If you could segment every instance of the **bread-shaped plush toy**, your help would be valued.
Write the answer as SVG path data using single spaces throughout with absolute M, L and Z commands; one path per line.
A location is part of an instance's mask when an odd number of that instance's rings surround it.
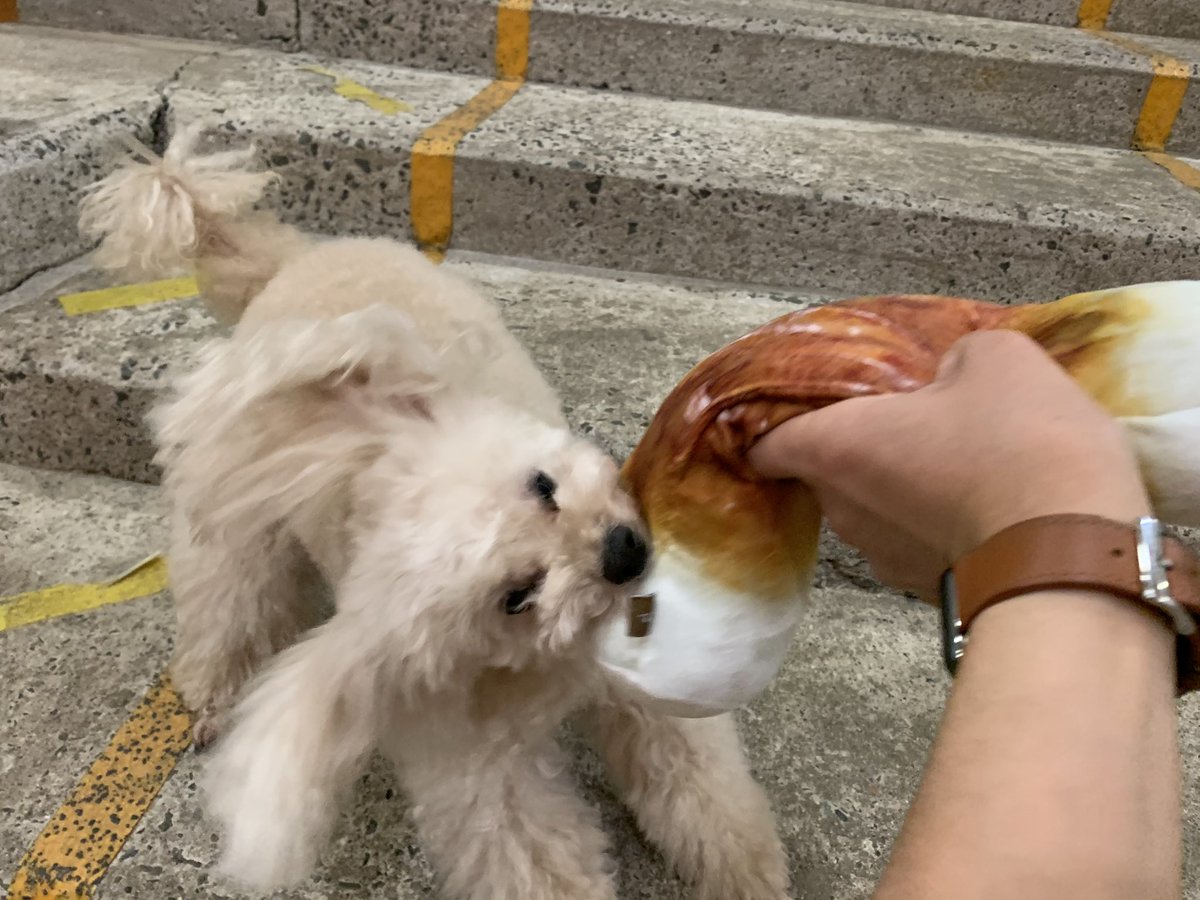
M 724 347 L 698 364 L 668 396 L 622 470 L 625 481 L 640 503 L 653 539 L 655 562 L 629 616 L 613 621 L 602 637 L 602 660 L 617 680 L 659 710 L 677 716 L 707 716 L 731 710 L 754 698 L 772 680 L 787 653 L 815 569 L 821 514 L 810 494 L 795 482 L 761 478 L 749 466 L 745 457 L 756 440 L 785 420 L 847 398 L 914 390 L 932 382 L 943 354 L 966 333 L 986 329 L 1012 329 L 1032 337 L 1128 429 L 1159 517 L 1179 525 L 1200 525 L 1200 281 L 1176 281 L 1076 295 L 1048 303 L 1017 306 L 934 296 L 885 296 L 857 299 L 785 315 Z

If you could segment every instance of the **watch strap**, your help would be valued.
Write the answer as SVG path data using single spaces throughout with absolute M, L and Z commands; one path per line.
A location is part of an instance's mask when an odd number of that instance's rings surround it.
M 1163 535 L 1161 542 L 1161 558 L 1152 561 L 1165 580 L 1167 592 L 1149 590 L 1145 580 L 1146 560 L 1138 557 L 1145 549 L 1137 528 L 1129 524 L 1090 515 L 1056 515 L 1024 521 L 1001 531 L 959 561 L 953 570 L 959 628 L 964 635 L 981 612 L 993 605 L 1014 596 L 1049 590 L 1091 590 L 1154 606 L 1165 614 L 1179 636 L 1179 674 L 1181 691 L 1200 688 L 1200 633 L 1196 628 L 1196 618 L 1200 618 L 1200 561 L 1179 539 Z

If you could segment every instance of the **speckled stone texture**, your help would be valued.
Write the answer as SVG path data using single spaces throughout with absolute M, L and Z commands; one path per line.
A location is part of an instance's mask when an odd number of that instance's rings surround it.
M 484 79 L 299 55 L 284 55 L 245 50 L 199 60 L 182 71 L 168 91 L 169 105 L 167 120 L 172 131 L 179 125 L 202 120 L 209 128 L 209 137 L 239 147 L 253 140 L 264 163 L 281 176 L 273 207 L 284 219 L 323 233 L 407 235 L 409 227 L 409 172 L 411 148 L 423 130 L 464 103 L 489 83 Z M 412 108 L 390 117 L 333 92 L 334 79 L 305 69 L 314 65 L 324 66 L 387 97 L 407 104 Z
M 1153 70 L 1149 60 L 1082 31 L 818 0 L 762 0 L 750 5 L 731 0 L 625 0 L 548 0 L 535 5 L 531 30 L 530 78 L 539 81 L 823 115 L 905 122 L 1127 148 Z M 1200 59 L 1199 45 L 1187 48 L 1191 58 Z M 1200 141 L 1189 146 L 1200 153 Z
M 0 115 L 0 273 L 0 291 L 5 291 L 39 270 L 78 255 L 86 248 L 78 237 L 75 224 L 79 191 L 109 170 L 121 151 L 117 139 L 132 134 L 151 141 L 153 118 L 162 101 L 161 90 L 183 63 L 212 49 L 179 41 L 110 38 L 0 25 L 0 83 L 4 84 Z
M 666 282 L 640 277 L 511 265 L 466 254 L 452 254 L 451 262 L 496 298 L 509 324 L 560 392 L 572 426 L 623 459 L 639 438 L 662 398 L 696 361 L 733 338 L 778 315 L 825 298 L 795 293 Z M 107 284 L 112 278 L 90 272 L 69 276 L 44 296 L 28 298 L 22 307 L 0 314 L 0 323 L 12 337 L 11 347 L 0 347 L 0 460 L 154 482 L 160 474 L 152 464 L 153 444 L 144 417 L 174 375 L 187 370 L 201 344 L 222 334 L 195 300 L 68 318 L 51 299 L 55 293 Z M 859 556 L 825 534 L 817 585 L 846 584 L 877 590 L 877 585 Z
M 20 0 L 21 22 L 96 32 L 153 34 L 203 40 L 244 43 L 283 49 L 296 49 L 298 45 L 298 14 L 295 0 L 179 0 L 167 3 L 158 0 Z
M 574 425 L 617 454 L 627 452 L 648 424 L 649 416 L 672 385 L 702 356 L 753 327 L 817 298 L 795 293 L 665 284 L 653 279 L 553 271 L 476 261 L 453 262 L 499 302 L 509 323 L 559 390 Z M 0 349 L 0 459 L 61 469 L 88 471 L 141 481 L 157 480 L 144 414 L 173 376 L 189 369 L 201 344 L 223 333 L 195 299 L 68 317 L 51 295 L 1 314 L 0 325 L 10 338 Z M 114 278 L 89 272 L 62 283 L 55 293 L 107 285 Z M 670 318 L 672 329 L 663 329 L 664 318 Z
M 456 166 L 454 247 L 575 264 L 787 287 L 801 285 L 829 293 L 950 292 L 999 299 L 1041 299 L 1088 288 L 1196 275 L 1200 267 L 1200 196 L 1134 153 L 842 119 L 812 117 L 605 92 L 530 85 L 462 142 Z M 229 144 L 259 143 L 263 159 L 280 173 L 283 217 L 322 232 L 406 235 L 408 228 L 408 169 L 411 144 L 423 128 L 476 93 L 484 79 L 361 63 L 335 63 L 344 74 L 415 108 L 391 118 L 331 92 L 332 80 L 304 70 L 311 58 L 243 50 L 195 58 L 165 87 L 167 126 L 203 118 Z
M 155 488 L 130 482 L 0 464 L 0 597 L 35 590 L 64 582 L 108 582 L 147 557 L 165 549 L 164 507 Z
M 1141 32 L 1151 34 L 1200 39 L 1200 11 L 1193 0 L 1115 0 L 1108 24 L 1113 31 Z
M 144 419 L 155 399 L 166 386 L 173 366 L 186 370 L 202 341 L 217 334 L 217 327 L 196 302 L 175 301 L 142 308 L 112 310 L 73 318 L 65 315 L 53 296 L 0 314 L 7 339 L 0 348 L 0 460 L 52 469 L 92 473 L 143 482 L 157 481 L 157 471 L 152 465 L 153 445 Z M 100 286 L 112 280 L 89 273 L 69 280 L 58 289 L 63 292 Z
M 0 800 L 0 885 L 6 885 L 26 848 L 165 663 L 172 623 L 169 605 L 159 596 L 0 632 Z M 164 548 L 165 524 L 157 491 L 143 485 L 0 465 L 0 596 L 43 588 L 65 582 L 106 581 L 123 572 L 130 564 Z
M 657 272 L 806 287 L 839 293 L 944 292 L 1004 300 L 1043 299 L 1087 289 L 1200 274 L 1200 195 L 1136 155 L 1124 152 L 844 120 L 826 119 L 530 85 L 462 143 L 457 177 L 455 238 L 459 246 L 482 251 Z
M 1075 26 L 1077 20 L 1078 0 L 1006 0 L 1002 3 L 991 0 L 850 0 L 857 5 L 868 5 L 900 9 L 917 10 L 977 17 L 989 17 L 1007 20 L 1065 26 Z M 1156 0 L 1117 0 L 1117 2 L 1156 2 Z
M 299 0 L 302 48 L 309 52 L 491 77 L 494 71 L 493 50 L 495 39 L 496 6 L 494 0 L 347 0 Z

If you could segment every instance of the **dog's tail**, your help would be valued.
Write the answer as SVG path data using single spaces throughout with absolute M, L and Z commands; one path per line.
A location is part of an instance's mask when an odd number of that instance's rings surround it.
M 269 216 L 253 213 L 253 207 L 275 175 L 252 169 L 253 148 L 198 155 L 195 150 L 201 127 L 195 125 L 178 133 L 162 156 L 133 141 L 136 157 L 89 189 L 81 208 L 80 228 L 86 235 L 102 239 L 94 257 L 105 268 L 125 270 L 137 276 L 159 277 L 194 268 L 206 302 L 215 316 L 226 323 L 236 322 L 249 302 L 274 275 L 284 261 L 309 243 L 301 233 Z

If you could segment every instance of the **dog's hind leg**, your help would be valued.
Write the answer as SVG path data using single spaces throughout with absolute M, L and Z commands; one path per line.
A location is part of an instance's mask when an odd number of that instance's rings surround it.
M 445 895 L 454 900 L 617 900 L 606 851 L 607 841 L 594 810 L 573 792 L 559 748 L 549 741 L 537 746 L 515 742 L 479 746 L 477 734 L 463 734 L 454 751 L 422 753 L 422 760 L 398 758 L 392 748 L 413 803 L 413 813 L 423 845 L 443 881 Z
M 171 584 L 177 619 L 176 647 L 172 667 L 173 680 L 184 700 L 195 713 L 194 742 L 201 749 L 215 738 L 244 684 L 270 656 L 294 642 L 302 630 L 315 623 L 319 615 L 316 601 L 320 580 L 303 550 L 291 536 L 277 528 L 258 534 L 232 532 L 210 533 L 177 511 L 169 563 Z
M 645 835 L 657 844 L 682 877 L 694 885 L 698 900 L 781 900 L 788 897 L 787 862 L 766 795 L 751 775 L 731 715 L 705 719 L 678 719 L 657 715 L 624 699 L 608 698 L 586 712 L 582 725 L 603 755 L 610 777 L 625 803 L 633 810 Z

